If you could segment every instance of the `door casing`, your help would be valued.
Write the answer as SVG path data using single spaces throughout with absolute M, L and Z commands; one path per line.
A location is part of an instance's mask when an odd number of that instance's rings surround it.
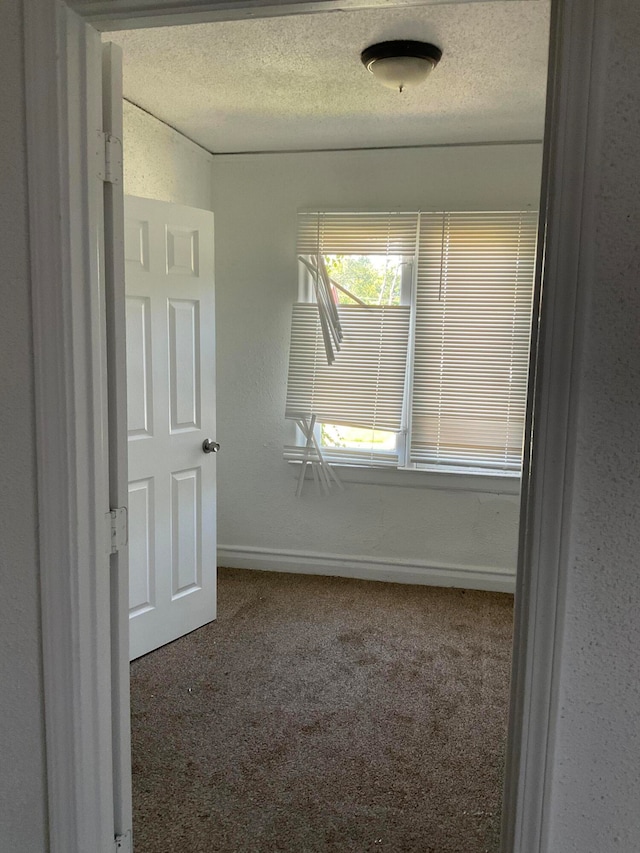
M 94 618 L 96 602 L 101 608 L 99 576 L 103 545 L 95 508 L 105 491 L 95 429 L 101 401 L 107 394 L 105 371 L 94 371 L 95 392 L 88 396 L 86 362 L 104 350 L 106 332 L 94 323 L 80 341 L 72 318 L 92 316 L 92 296 L 79 277 L 74 259 L 90 265 L 95 253 L 96 221 L 87 215 L 88 177 L 70 172 L 67 151 L 88 163 L 86 93 L 74 83 L 72 69 L 82 67 L 77 40 L 67 30 L 63 0 L 25 0 L 25 64 L 36 413 L 44 688 L 51 853 L 110 852 L 118 829 L 112 790 L 113 747 L 111 737 L 99 737 L 90 750 L 91 733 L 110 731 L 113 721 L 112 707 L 97 698 L 111 676 L 111 638 Z M 513 670 L 502 839 L 502 853 L 550 853 L 547 837 L 565 593 L 571 546 L 570 526 L 578 394 L 585 321 L 591 282 L 596 166 L 602 122 L 602 90 L 606 72 L 607 0 L 552 0 L 548 103 L 544 153 L 540 236 L 520 526 Z M 299 0 L 295 3 L 244 0 L 240 3 L 169 0 L 87 0 L 76 7 L 104 30 L 128 25 L 135 10 L 135 26 L 228 19 L 235 4 L 238 18 L 327 9 L 329 0 Z M 350 0 L 350 8 L 370 7 L 373 2 Z

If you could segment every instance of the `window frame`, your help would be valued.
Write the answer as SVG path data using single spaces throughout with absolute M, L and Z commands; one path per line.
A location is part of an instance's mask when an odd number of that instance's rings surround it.
M 440 464 L 418 463 L 411 461 L 412 402 L 414 387 L 414 372 L 418 298 L 419 247 L 416 241 L 414 255 L 401 255 L 403 268 L 400 304 L 410 306 L 410 323 L 403 397 L 402 426 L 396 435 L 397 466 L 358 464 L 331 454 L 331 448 L 322 444 L 322 421 L 316 424 L 314 433 L 328 463 L 341 470 L 341 480 L 347 482 L 380 485 L 414 485 L 447 490 L 479 491 L 500 494 L 519 494 L 522 477 L 522 466 L 517 470 L 499 469 L 481 465 Z M 310 270 L 298 260 L 298 302 L 316 303 Z M 306 439 L 299 427 L 295 425 L 295 445 L 304 446 Z M 444 211 L 421 210 L 415 214 L 438 214 Z M 354 213 L 362 211 L 330 210 L 331 214 Z M 367 257 L 366 253 L 355 254 L 344 257 Z M 365 211 L 382 215 L 385 211 Z M 370 450 L 372 456 L 381 451 Z M 448 210 L 444 213 L 459 213 L 454 210 Z M 291 464 L 298 465 L 298 461 L 290 460 Z M 310 211 L 299 211 L 299 215 Z
M 410 410 L 411 387 L 405 375 L 403 395 L 402 429 L 396 433 L 396 451 L 398 458 L 398 468 L 362 464 L 348 463 L 331 453 L 332 447 L 322 444 L 322 427 L 324 422 L 317 422 L 314 431 L 317 441 L 327 460 L 332 465 L 347 469 L 351 468 L 378 471 L 379 470 L 403 470 L 407 468 L 407 458 L 409 451 L 407 420 Z M 401 255 L 400 267 L 402 267 L 399 305 L 410 306 L 410 321 L 409 344 L 407 355 L 407 364 L 411 357 L 411 329 L 415 327 L 417 272 L 417 256 L 413 255 Z M 298 302 L 309 304 L 316 304 L 311 271 L 303 264 L 298 261 Z M 295 426 L 296 445 L 303 446 L 307 443 L 301 429 Z M 343 257 L 370 257 L 365 254 L 361 255 L 354 254 Z M 369 453 L 373 456 L 383 451 L 372 449 Z

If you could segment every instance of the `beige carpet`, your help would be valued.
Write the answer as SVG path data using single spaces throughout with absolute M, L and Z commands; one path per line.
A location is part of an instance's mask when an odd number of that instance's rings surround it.
M 391 853 L 491 853 L 497 849 L 511 649 L 512 597 L 507 595 L 285 574 L 223 569 L 219 572 L 219 620 L 131 664 L 134 787 L 135 853 L 304 853 L 384 851 Z

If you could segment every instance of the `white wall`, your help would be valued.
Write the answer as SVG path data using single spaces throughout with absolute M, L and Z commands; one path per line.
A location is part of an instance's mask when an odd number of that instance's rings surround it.
M 0 846 L 3 850 L 39 853 L 46 849 L 46 819 L 40 617 L 38 585 L 37 526 L 35 465 L 34 386 L 32 359 L 25 152 L 24 93 L 22 49 L 22 3 L 18 0 L 4 0 L 0 5 L 0 30 L 3 35 L 3 47 L 0 53 L 0 75 L 4 85 L 0 89 L 0 161 L 2 165 L 2 192 L 0 196 L 0 278 L 2 290 L 0 318 L 0 484 L 0 581 L 2 588 L 0 603 Z
M 214 156 L 213 183 L 216 244 L 217 340 L 219 475 L 219 539 L 222 562 L 232 565 L 279 566 L 276 550 L 360 556 L 384 562 L 405 561 L 424 574 L 424 566 L 485 567 L 515 570 L 518 496 L 348 483 L 345 492 L 322 498 L 311 483 L 301 499 L 294 496 L 296 470 L 282 460 L 282 445 L 293 441 L 293 427 L 284 417 L 291 307 L 297 293 L 296 214 L 300 207 L 322 208 L 491 209 L 538 206 L 541 154 L 540 145 L 509 145 L 328 153 Z M 268 552 L 262 555 L 243 552 L 246 547 Z
M 640 471 L 640 68 L 637 57 L 640 40 L 640 5 L 634 0 L 612 0 L 607 4 L 612 36 L 605 61 L 607 79 L 599 187 L 596 199 L 595 279 L 583 361 L 573 528 L 573 549 L 563 644 L 550 851 L 566 853 L 636 853 L 640 848 Z
M 212 203 L 211 189 L 212 185 L 212 155 L 170 127 L 129 102 L 123 101 L 124 132 L 123 137 L 124 189 L 126 194 L 166 201 L 209 210 Z

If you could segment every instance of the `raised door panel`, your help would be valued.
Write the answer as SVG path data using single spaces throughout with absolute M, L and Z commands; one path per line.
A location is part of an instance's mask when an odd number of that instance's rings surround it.
M 135 218 L 127 218 L 125 221 L 125 260 L 129 270 L 134 269 L 147 271 L 149 268 L 149 225 L 148 221 Z
M 199 273 L 199 231 L 172 225 L 166 227 L 166 267 L 168 275 L 183 275 L 197 277 Z
M 169 299 L 168 309 L 170 384 L 170 429 L 172 433 L 200 429 L 201 394 L 200 379 L 200 324 L 199 301 L 193 300 Z
M 153 479 L 146 479 L 129 483 L 129 505 L 128 509 L 129 527 L 129 548 L 130 586 L 129 609 L 132 616 L 155 608 L 155 550 L 154 531 L 155 527 Z
M 175 599 L 191 593 L 201 588 L 202 574 L 201 552 L 202 508 L 201 502 L 202 494 L 199 469 L 173 473 L 171 485 L 172 582 L 172 598 Z
M 128 434 L 130 438 L 149 437 L 153 431 L 153 410 L 151 368 L 152 355 L 151 350 L 150 301 L 148 297 L 127 296 L 126 301 L 127 369 L 127 400 Z

